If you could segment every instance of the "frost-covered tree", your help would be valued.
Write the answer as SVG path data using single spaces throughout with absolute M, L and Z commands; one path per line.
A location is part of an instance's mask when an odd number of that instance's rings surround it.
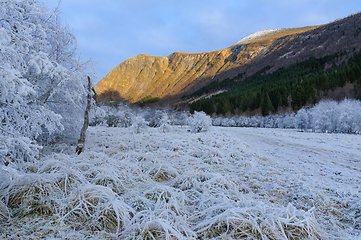
M 236 121 L 236 126 L 241 127 L 249 127 L 250 125 L 250 118 L 245 116 L 240 116 Z
M 173 118 L 173 125 L 179 125 L 183 126 L 184 125 L 188 125 L 189 114 L 187 112 L 181 111 L 179 112 L 174 112 L 173 115 L 174 115 Z
M 295 121 L 296 121 L 295 117 L 295 113 L 292 113 L 284 115 L 282 119 L 283 119 L 283 124 L 282 128 L 295 128 Z M 280 126 L 277 127 L 281 128 Z
M 346 99 L 340 103 L 338 107 L 337 122 L 336 132 L 355 133 L 361 133 L 361 101 L 348 99 Z
M 355 133 L 361 133 L 361 102 L 357 100 L 346 99 L 338 103 L 339 102 L 334 101 L 323 101 L 319 103 L 315 106 L 311 108 L 303 108 L 297 112 L 296 117 L 296 128 L 304 130 L 312 129 L 312 131 L 321 132 L 332 132 Z
M 172 120 L 170 117 L 171 115 L 170 113 L 169 115 L 167 111 L 163 111 L 161 118 L 159 122 L 159 126 L 161 130 L 161 131 L 165 132 L 169 132 L 172 131 L 171 125 L 173 121 Z
M 140 115 L 139 115 L 135 116 L 135 117 L 131 127 L 130 128 L 133 132 L 134 133 L 146 133 L 148 128 L 149 128 L 149 123 Z
M 318 132 L 333 132 L 336 128 L 336 118 L 337 114 L 336 112 L 337 106 L 337 102 L 333 101 L 323 101 L 318 104 L 312 108 L 311 115 L 311 124 L 314 130 Z
M 195 111 L 193 115 L 189 118 L 189 125 L 191 128 L 191 132 L 194 133 L 208 131 L 211 129 L 212 125 L 212 121 L 210 117 L 203 112 L 199 112 Z
M 58 133 L 67 138 L 75 140 L 79 135 L 84 113 L 86 98 L 86 75 L 92 75 L 87 72 L 92 66 L 92 62 L 82 62 L 76 48 L 76 40 L 74 35 L 69 31 L 68 27 L 62 25 L 59 16 L 59 11 L 49 12 L 44 4 L 35 0 L 1 0 L 0 5 L 0 78 L 0 137 L 7 142 L 1 141 L 0 152 L 1 159 L 22 158 L 18 154 L 22 152 L 25 158 L 33 158 L 37 153 L 30 148 L 32 141 L 42 136 L 48 138 L 51 134 Z
M 298 111 L 295 118 L 296 118 L 295 122 L 296 128 L 302 130 L 302 131 L 306 131 L 312 128 L 311 123 L 311 116 L 308 108 L 303 107 L 303 108 Z
M 101 125 L 99 126 L 118 127 L 130 127 L 135 119 L 136 114 L 135 111 L 126 104 L 121 103 L 116 106 L 112 106 L 102 105 L 101 106 L 93 105 L 90 114 L 90 126 L 94 126 Z
M 217 117 L 212 119 L 212 125 L 214 126 L 231 127 L 235 127 L 236 125 L 235 118 L 234 118 Z
M 269 116 L 255 116 L 249 117 L 243 116 L 230 118 L 218 117 L 212 119 L 213 126 L 235 127 L 250 127 L 273 128 L 284 128 L 291 129 L 296 128 L 305 131 L 311 130 L 317 132 L 328 132 L 357 133 L 361 133 L 361 101 L 348 99 L 346 99 L 340 102 L 332 101 L 323 101 L 312 107 L 304 107 L 297 112 L 297 114 L 293 113 L 271 115 Z
M 91 62 L 81 62 L 79 53 L 76 50 L 76 38 L 67 27 L 62 25 L 59 16 L 59 11 L 49 12 L 44 4 L 35 0 L 9 0 L 0 2 L 0 28 L 2 39 L 0 43 L 1 49 L 0 57 L 3 71 L 12 77 L 6 80 L 7 84 L 14 85 L 17 81 L 16 91 L 26 101 L 36 105 L 42 106 L 62 116 L 61 122 L 69 133 L 79 132 L 79 126 L 81 126 L 86 98 L 86 77 L 89 73 L 85 72 L 91 67 Z M 3 88 L 10 90 L 8 86 Z

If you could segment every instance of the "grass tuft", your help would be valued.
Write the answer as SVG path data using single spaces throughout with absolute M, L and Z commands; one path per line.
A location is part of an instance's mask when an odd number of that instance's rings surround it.
M 87 185 L 82 185 L 73 191 L 69 199 L 69 210 L 62 218 L 62 220 L 94 231 L 104 230 L 115 233 L 119 233 L 124 226 L 128 225 L 131 219 L 134 214 L 134 210 L 127 204 L 109 188 L 102 186 L 89 184 Z
M 318 227 L 318 225 L 313 213 L 313 209 L 307 212 L 295 209 L 291 204 L 284 208 L 276 208 L 262 203 L 252 207 L 214 208 L 210 211 L 205 211 L 202 213 L 206 220 L 196 226 L 197 233 L 203 237 L 208 238 L 213 238 L 221 236 L 228 236 L 229 238 L 266 239 L 322 239 L 322 231 Z

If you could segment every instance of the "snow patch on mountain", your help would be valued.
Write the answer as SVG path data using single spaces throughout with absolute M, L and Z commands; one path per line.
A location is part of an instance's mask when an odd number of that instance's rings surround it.
M 263 30 L 255 32 L 244 37 L 239 41 L 234 45 L 243 44 L 252 40 L 256 40 L 279 31 L 279 29 L 270 29 L 268 30 Z

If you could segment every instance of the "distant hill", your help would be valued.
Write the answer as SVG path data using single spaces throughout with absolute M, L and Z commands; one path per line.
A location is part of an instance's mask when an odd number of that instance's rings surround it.
M 142 54 L 126 60 L 109 72 L 96 86 L 95 90 L 99 100 L 107 101 L 114 100 L 126 100 L 133 103 L 146 99 L 165 101 L 176 104 L 194 102 L 195 98 L 201 99 L 209 94 L 214 94 L 229 90 L 216 87 L 202 97 L 194 95 L 195 92 L 212 83 L 214 86 L 226 79 L 232 79 L 237 77 L 237 81 L 242 81 L 268 66 L 266 73 L 271 73 L 279 69 L 313 58 L 325 57 L 337 53 L 342 53 L 341 57 L 334 58 L 338 65 L 347 60 L 361 50 L 361 14 L 355 14 L 325 25 L 296 28 L 261 31 L 248 35 L 235 44 L 224 49 L 206 53 L 190 54 L 177 52 L 165 57 L 159 57 Z

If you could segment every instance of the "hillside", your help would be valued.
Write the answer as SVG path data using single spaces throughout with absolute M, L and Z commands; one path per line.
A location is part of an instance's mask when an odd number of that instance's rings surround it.
M 347 52 L 342 61 L 347 60 L 353 53 L 361 50 L 361 14 L 356 14 L 329 24 L 319 26 L 261 31 L 247 36 L 232 46 L 224 49 L 206 53 L 191 54 L 176 52 L 166 57 L 159 57 L 142 54 L 126 60 L 109 72 L 96 86 L 95 90 L 98 95 L 99 99 L 106 99 L 110 92 L 112 96 L 107 100 L 127 100 L 131 102 L 136 102 L 146 97 L 158 98 L 172 103 L 179 102 L 182 96 L 187 96 L 214 81 L 220 82 L 228 78 L 232 78 L 243 72 L 245 76 L 250 76 L 266 66 L 271 66 L 270 72 L 308 59 L 312 57 L 323 57 L 338 52 Z

